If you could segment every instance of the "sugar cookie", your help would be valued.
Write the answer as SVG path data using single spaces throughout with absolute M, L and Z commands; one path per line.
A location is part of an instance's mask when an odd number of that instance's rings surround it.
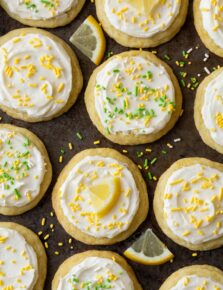
M 173 128 L 181 113 L 182 107 L 182 94 L 177 80 L 170 67 L 151 53 L 144 51 L 128 51 L 112 57 L 94 71 L 88 84 L 85 95 L 85 102 L 90 117 L 92 121 L 101 133 L 112 142 L 124 145 L 133 145 L 153 142 L 160 138 Z
M 15 118 L 30 122 L 36 122 L 50 120 L 61 115 L 68 110 L 75 102 L 82 87 L 83 80 L 81 71 L 76 56 L 70 47 L 62 40 L 50 33 L 43 30 L 31 28 L 14 30 L 0 38 L 0 108 L 9 115 Z
M 74 156 L 73 158 L 63 170 L 54 188 L 52 197 L 53 205 L 58 219 L 60 223 L 68 233 L 76 239 L 88 244 L 112 244 L 125 239 L 131 235 L 146 218 L 148 211 L 148 198 L 146 186 L 138 167 L 129 159 L 115 150 L 107 148 L 100 148 L 98 149 L 91 149 L 83 151 Z
M 154 200 L 154 209 L 156 218 L 159 225 L 165 234 L 177 243 L 192 250 L 200 251 L 214 249 L 223 245 L 223 215 L 223 165 L 203 158 L 187 158 L 176 161 L 161 177 L 156 188 Z

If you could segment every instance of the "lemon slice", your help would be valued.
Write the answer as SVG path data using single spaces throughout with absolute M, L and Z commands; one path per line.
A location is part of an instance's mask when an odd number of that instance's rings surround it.
M 156 8 L 159 3 L 159 0 L 147 1 L 149 0 L 127 0 L 127 2 L 137 10 L 140 12 L 144 13 L 148 15 L 150 15 L 155 8 Z
M 80 26 L 75 33 L 71 36 L 70 41 L 73 44 L 84 54 L 88 57 L 97 65 L 99 65 L 104 55 L 106 46 L 106 41 L 101 27 L 94 17 L 90 15 Z
M 145 233 L 141 235 L 141 236 L 137 241 L 133 243 L 131 247 L 127 249 L 124 253 L 125 256 L 134 261 L 145 265 L 158 265 L 163 264 L 168 261 L 172 259 L 174 256 L 168 249 L 153 232 L 151 229 L 147 229 Z
M 101 218 L 108 214 L 117 203 L 118 200 L 120 196 L 120 179 L 116 177 L 110 177 L 102 180 L 93 186 L 89 187 L 91 198 L 91 203 L 95 210 L 95 213 Z

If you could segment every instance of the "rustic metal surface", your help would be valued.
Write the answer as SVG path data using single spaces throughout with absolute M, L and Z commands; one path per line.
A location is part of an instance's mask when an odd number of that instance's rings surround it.
M 45 234 L 50 233 L 50 237 L 48 241 L 49 247 L 47 251 L 48 259 L 48 274 L 45 289 L 50 289 L 53 276 L 59 265 L 67 258 L 75 253 L 91 249 L 114 250 L 121 254 L 146 227 L 152 227 L 155 232 L 168 246 L 176 256 L 174 262 L 159 266 L 149 267 L 130 262 L 135 271 L 138 278 L 145 290 L 157 290 L 164 280 L 175 270 L 187 265 L 208 263 L 223 268 L 222 261 L 223 249 L 199 253 L 197 257 L 192 257 L 192 252 L 177 245 L 166 237 L 160 230 L 154 217 L 152 206 L 153 195 L 156 184 L 154 181 L 149 181 L 145 171 L 143 173 L 148 185 L 148 189 L 151 207 L 147 220 L 134 235 L 127 240 L 113 246 L 105 247 L 97 247 L 87 246 L 77 241 L 73 241 L 71 245 L 67 244 L 69 237 L 58 223 L 56 217 L 49 216 L 52 210 L 51 201 L 51 191 L 61 170 L 74 154 L 84 149 L 94 147 L 93 141 L 101 139 L 100 146 L 114 148 L 118 150 L 127 149 L 129 157 L 139 164 L 143 164 L 143 159 L 147 155 L 150 160 L 158 156 L 158 162 L 149 169 L 158 177 L 175 161 L 183 157 L 199 156 L 208 158 L 219 162 L 223 162 L 223 157 L 204 144 L 195 128 L 193 117 L 194 92 L 186 88 L 183 89 L 184 97 L 184 113 L 174 129 L 166 136 L 149 147 L 154 151 L 140 158 L 137 157 L 137 152 L 145 150 L 146 146 L 123 147 L 112 144 L 103 137 L 90 122 L 84 103 L 84 90 L 88 80 L 95 66 L 75 48 L 73 47 L 79 58 L 84 77 L 84 88 L 76 104 L 69 112 L 54 120 L 44 123 L 30 124 L 12 119 L 1 112 L 4 122 L 25 127 L 37 134 L 44 142 L 48 150 L 52 162 L 54 175 L 51 186 L 43 199 L 38 206 L 29 212 L 20 216 L 11 218 L 0 216 L 0 221 L 11 221 L 21 223 L 36 232 L 42 230 Z M 168 53 L 172 58 L 169 62 L 178 77 L 180 71 L 187 71 L 189 76 L 196 76 L 201 72 L 201 80 L 205 75 L 204 66 L 211 68 L 222 63 L 221 59 L 211 54 L 207 64 L 203 62 L 204 53 L 208 52 L 201 43 L 193 25 L 192 4 L 190 8 L 186 23 L 180 33 L 170 42 L 157 48 L 158 54 L 161 58 Z M 88 0 L 82 11 L 76 20 L 64 28 L 49 30 L 68 42 L 70 36 L 89 14 L 95 15 L 95 6 Z M 9 17 L 4 11 L 0 8 L 0 34 L 2 35 L 16 28 L 25 27 Z M 199 49 L 192 51 L 190 58 L 192 64 L 182 68 L 177 67 L 175 61 L 183 58 L 181 54 L 182 49 L 186 50 L 199 44 Z M 127 50 L 107 37 L 107 51 L 117 53 Z M 60 164 L 58 160 L 61 148 L 65 148 L 64 162 Z M 84 140 L 79 140 L 76 136 L 76 132 L 81 132 Z M 42 228 L 41 223 L 42 216 L 46 218 L 46 226 Z M 74 145 L 73 152 L 68 149 L 68 141 Z M 51 232 L 49 224 L 55 224 L 55 231 Z M 166 147 L 168 142 L 174 145 L 173 150 Z M 176 138 L 181 138 L 182 142 L 176 143 L 172 142 Z M 58 242 L 64 242 L 64 247 L 58 247 Z M 59 251 L 61 255 L 55 256 L 54 251 Z M 166 150 L 167 154 L 162 154 L 161 150 Z

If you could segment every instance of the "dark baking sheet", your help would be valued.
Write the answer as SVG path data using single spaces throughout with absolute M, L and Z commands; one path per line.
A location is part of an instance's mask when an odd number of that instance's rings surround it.
M 223 162 L 222 156 L 204 144 L 195 128 L 193 117 L 193 107 L 195 92 L 187 88 L 183 88 L 184 98 L 184 113 L 175 127 L 167 136 L 149 146 L 137 146 L 132 147 L 115 145 L 104 138 L 91 123 L 84 105 L 84 91 L 88 80 L 95 66 L 74 47 L 73 48 L 79 58 L 84 77 L 84 88 L 77 102 L 69 112 L 58 118 L 45 123 L 30 124 L 12 119 L 1 112 L 3 122 L 25 127 L 37 134 L 44 142 L 48 150 L 53 167 L 53 181 L 47 193 L 38 206 L 29 212 L 17 217 L 8 217 L 0 216 L 0 221 L 13 221 L 27 226 L 35 232 L 43 231 L 42 242 L 44 234 L 51 233 L 48 242 L 49 246 L 47 250 L 48 260 L 48 274 L 45 289 L 51 289 L 51 282 L 55 272 L 60 264 L 67 258 L 76 253 L 91 249 L 113 250 L 121 254 L 146 228 L 152 227 L 154 231 L 168 246 L 175 255 L 174 262 L 152 267 L 140 265 L 129 261 L 134 269 L 139 280 L 145 290 L 158 290 L 163 281 L 175 270 L 187 265 L 208 263 L 223 268 L 223 263 L 221 258 L 223 254 L 223 249 L 198 253 L 198 257 L 192 257 L 192 252 L 177 245 L 166 237 L 160 230 L 154 217 L 152 206 L 153 194 L 156 185 L 156 181 L 149 181 L 146 171 L 141 170 L 147 182 L 151 208 L 147 220 L 134 235 L 127 240 L 113 246 L 99 247 L 87 246 L 73 239 L 72 244 L 68 243 L 69 237 L 58 223 L 56 217 L 49 216 L 52 210 L 51 201 L 51 192 L 57 178 L 62 169 L 75 153 L 91 147 L 108 147 L 120 150 L 127 149 L 129 157 L 137 163 L 143 165 L 144 158 L 148 157 L 151 161 L 154 157 L 158 157 L 156 164 L 150 167 L 150 171 L 158 177 L 175 161 L 180 158 L 196 156 L 205 157 L 215 161 Z M 223 60 L 210 53 L 210 59 L 205 63 L 203 62 L 204 54 L 209 52 L 199 40 L 193 24 L 192 1 L 190 1 L 190 9 L 186 23 L 180 33 L 170 42 L 157 48 L 158 54 L 162 59 L 166 53 L 172 58 L 169 62 L 178 77 L 181 70 L 189 73 L 186 80 L 190 81 L 190 77 L 197 77 L 197 74 L 201 74 L 200 80 L 205 77 L 204 67 L 207 66 L 210 70 L 217 65 L 221 65 Z M 62 38 L 69 43 L 69 37 L 89 14 L 95 15 L 95 9 L 94 4 L 87 0 L 83 10 L 73 23 L 63 28 L 48 30 Z M 0 8 L 0 34 L 2 35 L 16 28 L 25 27 L 9 17 L 4 11 Z M 200 47 L 194 50 L 190 55 L 191 64 L 181 68 L 176 65 L 175 60 L 185 60 L 182 56 L 182 51 L 198 45 Z M 112 51 L 116 53 L 128 50 L 107 37 L 107 52 Z M 152 153 L 147 153 L 141 158 L 137 158 L 137 152 L 145 151 L 147 147 L 152 148 Z M 64 161 L 62 165 L 58 162 L 61 148 L 65 148 Z M 46 217 L 46 225 L 42 228 L 41 223 L 42 217 Z M 83 135 L 83 140 L 79 140 L 76 136 L 77 131 Z M 68 148 L 68 142 L 72 143 L 74 148 L 71 152 Z M 92 144 L 96 140 L 101 140 L 101 144 L 96 146 Z M 170 143 L 175 147 L 172 149 L 168 148 L 166 143 Z M 175 138 L 181 138 L 182 142 L 174 143 Z M 54 224 L 54 233 L 50 228 L 50 224 Z M 59 241 L 65 244 L 61 247 L 57 246 Z M 60 252 L 59 256 L 54 255 L 55 250 Z M 161 150 L 166 150 L 168 154 L 162 154 Z

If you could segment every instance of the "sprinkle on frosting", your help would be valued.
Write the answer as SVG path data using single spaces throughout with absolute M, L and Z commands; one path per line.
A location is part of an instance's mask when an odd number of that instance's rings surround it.
M 193 244 L 197 244 L 217 239 L 223 235 L 222 225 L 223 223 L 223 191 L 222 172 L 209 166 L 204 166 L 200 164 L 192 165 L 191 166 L 183 167 L 173 172 L 168 181 L 164 193 L 164 211 L 167 224 L 173 233 L 182 239 Z
M 95 90 L 95 107 L 103 125 L 109 134 L 114 134 L 120 132 L 127 134 L 129 133 L 136 134 L 147 134 L 154 133 L 164 128 L 170 119 L 172 113 L 175 109 L 175 95 L 174 88 L 169 76 L 164 67 L 155 65 L 141 56 L 129 57 L 125 57 L 117 56 L 110 61 L 97 75 Z
M 82 231 L 92 236 L 100 238 L 105 237 L 111 238 L 128 229 L 138 209 L 139 203 L 139 194 L 135 182 L 131 173 L 124 164 L 120 163 L 115 159 L 96 156 L 90 156 L 85 158 L 73 167 L 67 177 L 60 189 L 61 206 L 65 215 L 69 221 Z M 121 188 L 119 198 L 107 214 L 102 216 L 98 215 L 93 205 L 92 196 L 89 188 L 97 184 L 99 180 L 104 180 L 111 177 L 115 177 L 119 179 Z
M 0 47 L 0 79 L 1 83 L 0 94 L 0 104 L 27 114 L 31 117 L 45 118 L 54 115 L 60 111 L 63 106 L 65 106 L 69 98 L 72 87 L 72 74 L 71 61 L 69 56 L 62 46 L 43 34 L 22 34 L 11 39 Z
M 181 278 L 174 287 L 173 287 L 169 290 L 188 290 L 192 289 L 199 290 L 223 290 L 223 285 L 215 281 L 210 278 L 206 277 L 202 277 L 195 275 L 189 275 L 191 276 L 186 276 Z
M 68 289 L 78 290 L 79 289 L 102 289 L 110 289 L 125 290 L 128 284 L 128 290 L 133 290 L 134 288 L 131 279 L 128 274 L 119 264 L 114 261 L 110 259 L 95 257 L 89 257 L 84 260 L 79 264 L 73 267 L 73 268 L 66 276 L 61 278 L 57 290 Z
M 151 37 L 159 33 L 167 30 L 175 20 L 179 13 L 181 4 L 181 0 L 155 0 L 151 1 L 141 0 L 105 0 L 105 12 L 111 24 L 118 30 L 122 32 L 131 36 L 145 38 Z
M 20 235 L 17 231 L 5 228 L 0 228 L 0 290 L 7 290 L 22 289 L 31 290 L 33 289 L 38 277 L 38 264 L 36 254 L 31 246 L 27 243 L 22 235 Z
M 1 1 L 6 5 L 11 13 L 13 13 L 21 18 L 26 19 L 38 20 L 43 19 L 51 19 L 59 16 L 61 17 L 65 17 L 67 11 L 68 11 L 78 4 L 78 0 L 18 0 L 11 0 L 9 1 L 5 0 Z
M 204 124 L 207 129 L 208 129 L 212 139 L 218 144 L 222 146 L 223 144 L 223 88 L 222 84 L 223 78 L 223 74 L 222 72 L 219 74 L 213 79 L 209 82 L 205 89 L 204 94 L 204 100 L 202 110 L 202 115 Z
M 31 202 L 39 193 L 45 170 L 44 160 L 43 157 L 37 148 L 32 144 L 30 140 L 18 133 L 4 129 L 0 129 L 0 206 L 12 206 L 21 207 Z

